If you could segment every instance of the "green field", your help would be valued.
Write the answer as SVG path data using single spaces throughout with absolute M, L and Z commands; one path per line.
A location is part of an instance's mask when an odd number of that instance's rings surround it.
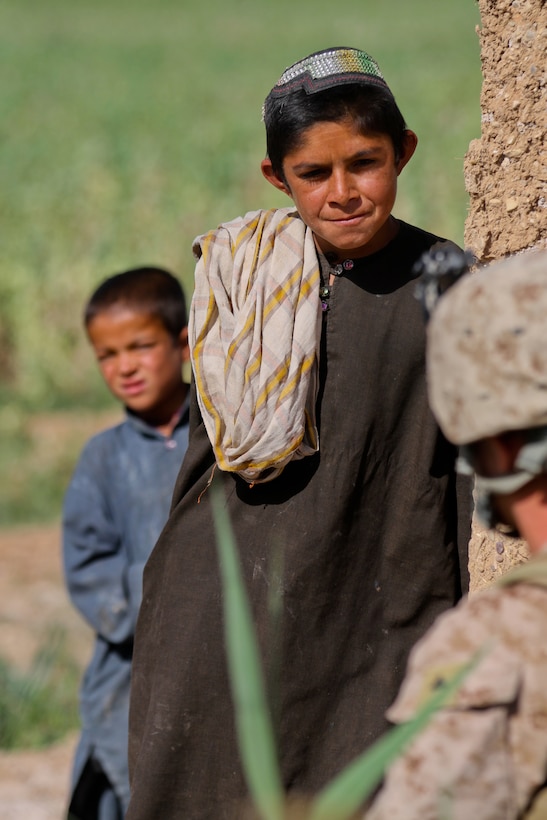
M 261 103 L 285 66 L 309 52 L 332 45 L 357 45 L 377 58 L 409 124 L 421 138 L 417 153 L 402 176 L 396 215 L 461 242 L 467 205 L 462 166 L 469 141 L 480 135 L 480 48 L 475 30 L 479 17 L 476 0 L 347 0 L 343 4 L 313 0 L 250 1 L 130 0 L 3 0 L 0 12 L 0 229 L 3 251 L 0 258 L 0 438 L 10 437 L 0 494 L 24 442 L 24 421 L 29 412 L 108 405 L 108 397 L 101 385 L 80 327 L 81 307 L 91 288 L 106 275 L 147 262 L 171 267 L 191 291 L 193 270 L 191 243 L 195 235 L 248 210 L 282 204 L 284 199 L 261 178 L 258 166 L 264 151 Z

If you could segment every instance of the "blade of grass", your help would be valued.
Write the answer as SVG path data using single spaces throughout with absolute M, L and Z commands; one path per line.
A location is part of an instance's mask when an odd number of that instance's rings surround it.
M 218 482 L 213 481 L 210 488 L 211 499 L 222 579 L 226 646 L 241 759 L 250 792 L 257 809 L 264 820 L 282 820 L 284 796 L 277 758 L 271 719 L 266 699 L 258 648 L 253 626 L 252 617 L 240 569 L 234 536 L 221 489 Z
M 454 695 L 465 678 L 484 656 L 486 650 L 481 650 L 452 677 L 441 685 L 421 708 L 413 719 L 391 730 L 362 755 L 349 765 L 323 789 L 314 801 L 309 820 L 349 820 L 369 796 L 380 781 L 386 768 L 402 753 L 404 749 L 417 734 L 422 731 L 438 709 Z
M 11 666 L 4 658 L 0 657 L 0 749 L 5 750 L 28 748 L 43 748 L 58 740 L 78 726 L 78 686 L 80 678 L 80 669 L 67 650 L 64 632 L 55 628 L 46 633 L 43 644 L 35 656 L 30 670 L 24 673 Z

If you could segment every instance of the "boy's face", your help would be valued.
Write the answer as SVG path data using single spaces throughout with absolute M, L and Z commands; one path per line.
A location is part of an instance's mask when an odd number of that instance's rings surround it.
M 120 305 L 100 313 L 92 319 L 87 328 L 87 332 L 98 362 L 101 373 L 111 393 L 133 412 L 157 427 L 167 424 L 180 407 L 184 399 L 186 391 L 181 372 L 183 362 L 189 359 L 186 327 L 177 340 L 172 337 L 158 318 Z
M 351 119 L 335 122 L 318 122 L 305 131 L 298 147 L 285 156 L 283 163 L 284 179 L 277 177 L 268 158 L 262 162 L 262 173 L 274 186 L 288 194 L 293 200 L 302 219 L 313 232 L 318 246 L 325 253 L 334 253 L 340 258 L 355 258 L 376 252 L 390 241 L 396 229 L 390 217 L 397 191 L 397 177 L 414 152 L 417 140 L 413 132 L 407 131 L 404 156 L 396 163 L 391 138 L 384 134 L 363 134 L 358 131 Z

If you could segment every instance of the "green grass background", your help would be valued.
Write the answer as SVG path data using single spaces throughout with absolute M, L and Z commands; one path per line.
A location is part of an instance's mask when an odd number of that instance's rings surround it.
M 463 181 L 463 159 L 470 140 L 480 135 L 480 59 L 476 25 L 480 23 L 476 0 L 278 0 L 274 3 L 257 0 L 3 0 L 0 9 L 0 375 L 0 470 L 0 498 L 9 487 L 26 445 L 25 419 L 35 411 L 108 406 L 111 402 L 99 378 L 81 329 L 81 309 L 90 291 L 102 278 L 131 266 L 149 263 L 167 266 L 180 276 L 190 294 L 193 279 L 192 238 L 220 222 L 256 208 L 285 204 L 283 197 L 263 180 L 258 167 L 265 148 L 260 105 L 285 66 L 312 51 L 332 45 L 355 45 L 369 51 L 378 61 L 409 125 L 419 136 L 418 151 L 401 177 L 396 215 L 461 242 L 468 203 Z M 22 520 L 25 504 L 13 515 L 11 501 L 4 500 L 0 518 Z M 54 515 L 57 496 L 54 491 L 48 508 Z M 26 518 L 38 516 L 27 506 Z

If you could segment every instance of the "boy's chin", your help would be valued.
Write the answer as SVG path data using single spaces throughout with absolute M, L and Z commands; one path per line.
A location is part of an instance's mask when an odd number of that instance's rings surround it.
M 334 237 L 319 236 L 315 237 L 316 244 L 326 256 L 333 255 L 343 258 L 355 258 L 365 257 L 377 252 L 390 243 L 398 231 L 398 223 L 394 220 L 387 220 L 380 229 L 371 234 L 367 233 L 345 237 L 342 235 Z
M 125 408 L 134 415 L 144 418 L 150 417 L 156 415 L 158 412 L 156 405 L 145 400 L 140 401 L 138 400 L 125 400 L 124 403 Z
M 343 259 L 350 258 L 354 259 L 366 256 L 375 251 L 374 247 L 369 251 L 370 243 L 341 242 L 336 244 L 329 242 L 321 243 L 317 242 L 318 247 L 327 258 L 332 257 Z

